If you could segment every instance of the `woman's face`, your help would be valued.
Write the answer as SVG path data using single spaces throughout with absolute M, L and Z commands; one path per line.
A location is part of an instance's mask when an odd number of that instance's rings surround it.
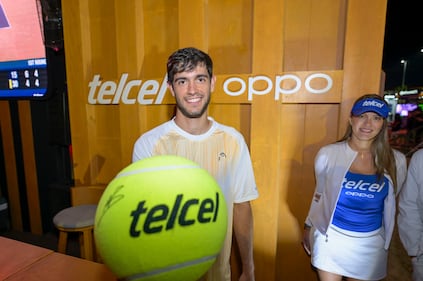
M 370 141 L 374 139 L 379 133 L 383 129 L 384 120 L 381 116 L 373 112 L 367 112 L 357 116 L 351 116 L 350 121 L 352 128 L 352 136 L 359 140 L 366 141 Z

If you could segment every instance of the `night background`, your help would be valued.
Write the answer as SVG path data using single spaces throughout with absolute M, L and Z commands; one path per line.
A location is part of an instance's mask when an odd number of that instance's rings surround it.
M 385 90 L 394 90 L 400 87 L 402 83 L 403 71 L 403 64 L 400 63 L 402 59 L 407 60 L 407 65 L 405 75 L 405 85 L 409 90 L 423 86 L 423 55 L 420 51 L 423 47 L 423 34 L 422 30 L 423 22 L 422 16 L 421 1 L 417 0 L 388 0 L 387 6 L 386 27 L 385 31 L 384 48 L 382 67 L 386 74 Z

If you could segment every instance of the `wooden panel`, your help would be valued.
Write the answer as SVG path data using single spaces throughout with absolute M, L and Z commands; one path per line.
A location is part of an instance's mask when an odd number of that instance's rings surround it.
M 275 83 L 278 88 L 285 89 L 292 89 L 296 87 L 301 86 L 294 94 L 280 94 L 282 103 L 339 103 L 342 99 L 342 89 L 343 71 L 322 71 L 320 72 L 295 72 L 296 76 L 301 80 L 301 84 L 296 83 L 293 79 L 287 79 L 280 83 Z
M 381 0 L 371 1 L 360 0 L 356 1 L 348 1 L 348 8 L 346 36 L 345 41 L 344 64 L 344 72 L 343 101 L 341 105 L 340 118 L 345 121 L 349 116 L 352 105 L 356 98 L 367 93 L 379 93 L 380 89 L 381 73 L 385 19 L 387 0 Z M 347 124 L 340 124 L 339 136 L 342 136 Z
M 90 184 L 107 184 L 111 179 L 110 175 L 116 175 L 120 170 L 119 166 L 115 164 L 121 164 L 120 145 L 121 136 L 120 135 L 119 109 L 118 107 L 102 105 L 97 106 L 89 105 L 87 108 L 87 117 L 89 121 L 88 125 L 87 136 L 90 141 L 86 144 L 89 148 L 89 155 L 91 155 L 90 165 L 87 168 L 86 173 L 90 173 Z
M 149 24 L 149 16 L 145 19 L 144 10 L 144 6 L 150 7 L 151 3 L 143 3 L 147 1 L 131 1 L 124 5 L 120 5 L 115 1 L 116 27 L 117 61 L 117 68 L 118 74 L 127 73 L 131 74 L 134 79 L 139 79 L 142 73 L 149 72 L 142 67 L 145 61 L 144 30 L 144 21 L 146 20 Z M 124 110 L 119 110 L 117 116 L 119 122 L 115 125 L 119 125 L 117 133 L 120 139 L 119 148 L 115 148 L 120 156 L 117 160 L 115 172 L 128 165 L 131 161 L 132 148 L 134 141 L 138 136 L 140 123 L 137 120 L 139 107 L 135 106 L 129 106 Z M 110 180 L 111 175 L 106 175 L 105 182 Z M 158 75 L 162 75 L 154 69 Z M 156 47 L 155 52 L 158 52 Z
M 106 183 L 120 170 L 130 162 L 133 144 L 140 134 L 171 118 L 174 112 L 173 99 L 167 91 L 163 103 L 150 105 L 117 103 L 113 105 L 88 104 L 89 83 L 96 74 L 100 75 L 100 82 L 113 81 L 118 84 L 123 74 L 128 73 L 128 79 L 122 86 L 133 80 L 156 80 L 162 85 L 167 57 L 179 47 L 194 46 L 209 52 L 214 60 L 218 81 L 209 112 L 216 120 L 234 127 L 241 131 L 250 147 L 260 198 L 254 202 L 256 280 L 310 280 L 315 278 L 308 259 L 299 244 L 302 225 L 314 189 L 313 158 L 319 147 L 334 140 L 343 129 L 352 101 L 365 91 L 379 90 L 386 0 L 363 1 L 327 0 L 318 1 L 274 0 L 263 1 L 241 0 L 181 0 L 177 1 L 155 0 L 136 1 L 100 0 L 89 1 L 75 0 L 62 2 L 67 59 L 67 70 L 75 178 L 78 185 Z M 262 75 L 273 79 L 278 75 L 290 73 L 301 76 L 302 81 L 312 72 L 329 73 L 337 83 L 327 96 L 314 96 L 304 88 L 294 95 L 275 98 L 274 94 L 229 96 L 223 92 L 223 82 L 230 77 L 238 77 L 248 83 L 248 77 Z M 139 87 L 130 91 L 131 98 L 137 98 Z M 155 104 L 158 96 L 151 96 Z M 234 280 L 239 272 L 235 269 Z M 282 84 L 288 88 L 293 85 Z
M 336 141 L 337 132 L 338 104 L 303 105 L 293 104 L 282 106 L 281 121 L 281 168 L 283 172 L 280 176 L 280 204 L 279 209 L 278 244 L 277 259 L 279 266 L 277 270 L 278 279 L 287 276 L 294 276 L 300 280 L 312 280 L 315 274 L 308 265 L 310 260 L 300 247 L 303 225 L 311 200 L 315 182 L 314 177 L 314 157 L 319 149 L 324 145 Z
M 27 201 L 29 212 L 29 217 L 30 229 L 32 233 L 39 234 L 43 234 L 41 216 L 37 170 L 35 159 L 31 114 L 30 101 L 19 101 L 18 104 L 21 137 L 22 143 L 22 154 L 23 158 Z
M 146 1 L 133 1 L 136 2 L 143 2 L 143 11 L 139 11 L 134 17 L 139 24 L 134 31 L 133 36 L 139 36 L 144 35 L 140 40 L 144 46 L 144 52 L 139 52 L 138 56 L 143 57 L 143 64 L 136 66 L 142 70 L 139 78 L 151 78 L 158 77 L 162 78 L 166 73 L 166 61 L 171 52 L 177 49 L 180 44 L 188 44 L 192 42 L 181 42 L 179 37 L 180 33 L 178 29 L 181 23 L 179 14 L 184 12 L 182 10 L 190 11 L 189 5 L 197 5 L 193 2 L 203 2 L 201 1 L 187 1 L 189 6 L 185 6 L 184 1 L 150 0 Z M 185 17 L 191 19 L 187 22 L 194 26 L 193 17 L 197 15 L 191 13 Z M 140 22 L 139 15 L 143 15 L 143 22 Z M 116 5 L 121 5 L 121 1 L 116 0 Z M 128 25 L 133 25 L 132 21 L 128 21 Z M 201 28 L 203 25 L 201 22 L 197 28 Z M 191 30 L 187 31 L 187 35 L 191 34 Z M 201 10 L 196 12 L 201 14 Z
M 280 164 L 281 159 L 280 140 L 281 121 L 280 117 L 280 106 L 272 100 L 257 98 L 252 105 L 251 126 L 251 154 L 260 196 L 259 200 L 253 201 L 255 243 L 254 244 L 254 255 L 256 267 L 257 280 L 275 280 L 276 261 L 278 213 L 274 211 L 279 209 Z M 283 47 L 282 40 L 276 40 L 275 31 L 283 31 L 283 18 L 284 10 L 283 1 L 270 0 L 268 1 L 257 1 L 254 5 L 254 13 L 252 67 L 253 73 L 267 74 L 281 72 L 283 64 Z
M 151 30 L 161 29 L 159 28 L 163 26 L 155 26 L 150 21 L 150 17 L 144 15 L 144 7 L 150 7 L 151 3 L 144 3 L 145 1 L 129 1 L 123 6 L 119 1 L 115 1 L 114 6 L 114 13 L 116 18 L 115 27 L 116 36 L 115 40 L 111 35 L 108 40 L 116 44 L 116 50 L 117 64 L 116 68 L 117 72 L 115 78 L 122 73 L 130 72 L 136 79 L 145 72 L 142 67 L 145 61 L 145 55 L 144 37 L 146 34 L 144 31 L 144 23 L 152 26 Z M 162 73 L 156 71 L 157 74 L 161 75 Z M 159 50 L 153 50 L 157 53 Z M 156 3 L 161 1 L 155 1 Z M 150 68 L 149 71 L 153 71 Z
M 97 204 L 99 201 L 106 187 L 107 186 L 102 186 L 98 185 L 100 186 L 77 186 L 71 187 L 70 192 L 71 190 L 71 200 L 72 206 L 75 206 L 87 204 Z
M 7 176 L 6 180 L 7 186 L 9 211 L 11 215 L 11 228 L 15 230 L 22 231 L 23 229 L 22 217 L 20 200 L 20 196 L 18 178 L 16 167 L 15 149 L 14 144 L 13 138 L 12 123 L 10 114 L 9 101 L 0 101 L 0 126 L 3 145 L 4 159 L 7 164 L 5 167 L 5 171 Z
M 308 0 L 299 1 L 293 0 L 287 0 L 285 13 L 284 42 L 285 53 L 284 60 L 284 71 L 291 71 L 318 70 L 332 70 L 339 69 L 337 62 L 338 54 L 344 52 L 340 45 L 339 35 L 343 40 L 343 25 L 340 24 L 340 18 L 343 14 L 342 5 L 344 1 L 334 0 L 324 0 L 320 1 Z
M 76 184 L 91 183 L 90 174 L 86 173 L 91 157 L 89 151 L 87 135 L 87 126 L 88 120 L 86 112 L 87 91 L 86 87 L 88 79 L 91 80 L 91 71 L 92 67 L 90 63 L 92 61 L 91 30 L 91 22 L 92 18 L 90 14 L 89 1 L 63 1 L 62 6 L 63 21 L 66 28 L 62 31 L 64 32 L 66 55 L 66 74 L 68 82 L 69 104 L 69 112 L 72 142 L 74 175 Z
M 100 69 L 105 78 L 113 77 L 117 77 L 117 52 L 116 31 L 117 21 L 115 13 L 115 6 L 112 1 L 107 4 L 102 0 L 88 0 L 89 24 L 90 28 L 87 30 L 83 30 L 83 32 L 88 34 L 86 36 L 90 38 L 90 49 L 87 50 L 91 56 L 90 65 L 93 70 Z M 88 60 L 83 62 L 87 64 Z
M 250 130 L 251 110 L 251 106 L 248 104 L 211 104 L 209 108 L 209 115 L 214 118 L 217 122 L 233 127 L 239 131 L 243 136 L 248 146 L 250 141 Z
M 254 0 L 233 0 L 231 1 L 208 1 L 207 25 L 208 31 L 208 49 L 211 56 L 213 57 L 215 73 L 223 74 L 246 73 L 251 73 L 252 63 L 252 59 L 251 55 L 252 49 L 252 30 L 253 22 L 252 9 Z
M 296 280 L 303 280 L 300 275 L 311 275 L 307 270 L 301 269 L 304 263 L 297 263 L 298 259 L 303 254 L 298 246 L 301 235 L 301 227 L 302 223 L 298 221 L 296 211 L 301 201 L 306 199 L 299 200 L 295 198 L 298 191 L 302 189 L 302 177 L 307 175 L 307 171 L 303 171 L 304 159 L 304 153 L 303 148 L 306 131 L 305 129 L 306 117 L 306 105 L 293 104 L 291 105 L 283 105 L 279 118 L 281 119 L 281 135 L 280 139 L 281 151 L 281 164 L 280 168 L 283 172 L 279 175 L 280 185 L 280 192 L 279 196 L 280 202 L 278 209 L 279 216 L 277 229 L 278 229 L 277 249 L 276 260 L 278 265 L 276 268 L 276 280 L 281 279 L 286 276 L 296 276 Z M 292 270 L 296 271 L 298 275 L 292 275 Z M 291 258 L 285 258 L 288 253 Z M 287 268 L 289 266 L 294 268 Z
M 199 48 L 207 52 L 208 51 L 207 36 L 206 12 L 207 6 L 208 1 L 200 0 L 179 0 L 178 19 L 178 25 L 179 29 L 175 31 L 177 32 L 179 39 L 179 45 L 176 47 L 191 47 L 191 46 Z

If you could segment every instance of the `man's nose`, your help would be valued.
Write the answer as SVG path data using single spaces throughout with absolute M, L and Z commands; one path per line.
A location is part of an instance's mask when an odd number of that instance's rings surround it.
M 197 88 L 194 81 L 188 81 L 187 84 L 187 89 L 189 93 L 193 93 L 196 92 L 196 88 Z

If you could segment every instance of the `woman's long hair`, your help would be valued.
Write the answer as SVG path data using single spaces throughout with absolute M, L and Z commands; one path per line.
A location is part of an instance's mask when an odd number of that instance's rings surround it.
M 383 179 L 382 178 L 385 172 L 390 176 L 393 182 L 395 191 L 397 190 L 396 166 L 394 154 L 393 150 L 389 142 L 388 131 L 388 121 L 384 117 L 382 129 L 373 141 L 371 146 L 371 150 L 376 168 L 376 173 L 379 179 Z M 355 101 L 354 105 L 364 99 L 370 98 L 377 99 L 388 105 L 384 99 L 380 96 L 376 94 L 368 94 L 362 96 Z M 352 135 L 352 127 L 349 121 L 344 136 L 337 142 L 347 141 Z

